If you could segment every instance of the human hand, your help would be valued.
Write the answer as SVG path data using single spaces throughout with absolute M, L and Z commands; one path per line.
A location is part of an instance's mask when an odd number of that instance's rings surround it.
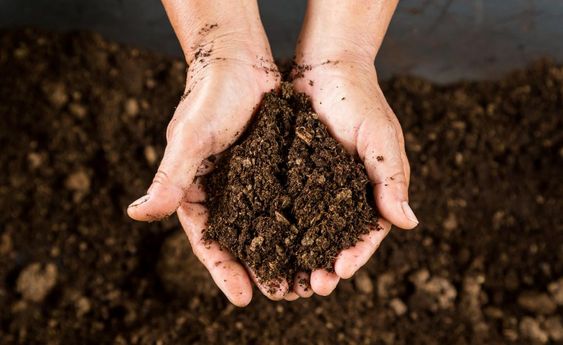
M 400 124 L 387 102 L 378 84 L 374 63 L 349 60 L 325 60 L 317 64 L 297 66 L 303 75 L 293 81 L 296 90 L 308 94 L 311 98 L 312 104 L 320 119 L 328 128 L 331 133 L 345 148 L 351 154 L 358 155 L 364 164 L 369 177 L 374 187 L 375 203 L 382 218 L 379 220 L 380 230 L 375 229 L 361 237 L 361 241 L 354 246 L 341 252 L 335 263 L 335 272 L 315 271 L 311 273 L 311 285 L 314 292 L 321 295 L 327 295 L 335 288 L 340 278 L 346 279 L 351 277 L 373 254 L 388 233 L 392 224 L 405 229 L 411 229 L 417 225 L 418 221 L 408 204 L 408 190 L 410 170 L 404 146 L 404 140 Z
M 234 305 L 243 306 L 249 303 L 252 296 L 251 274 L 228 252 L 220 249 L 216 243 L 204 244 L 201 235 L 206 223 L 207 211 L 200 203 L 204 201 L 205 196 L 198 177 L 208 172 L 211 164 L 206 158 L 218 154 L 234 143 L 246 127 L 266 92 L 279 87 L 280 76 L 274 63 L 266 36 L 257 16 L 257 7 L 236 6 L 230 9 L 231 3 L 206 3 L 169 0 L 165 4 L 184 50 L 189 65 L 185 93 L 174 113 L 166 132 L 167 144 L 162 162 L 147 193 L 129 206 L 128 213 L 131 218 L 142 221 L 155 221 L 173 214 L 176 210 L 195 254 L 209 271 L 217 285 Z M 281 285 L 279 293 L 270 291 L 258 283 L 259 288 L 270 298 L 277 299 L 284 297 L 287 291 L 287 283 Z M 207 18 L 205 22 L 198 23 L 186 22 L 191 15 L 194 21 Z M 232 21 L 240 19 L 240 23 Z
M 374 189 L 375 203 L 381 216 L 379 226 L 360 238 L 356 245 L 341 252 L 335 262 L 335 272 L 320 270 L 311 272 L 310 284 L 314 293 L 328 296 L 337 285 L 340 278 L 347 279 L 366 263 L 389 232 L 392 224 L 405 229 L 412 229 L 419 223 L 408 203 L 408 190 L 410 169 L 404 146 L 404 140 L 400 124 L 385 98 L 378 83 L 374 60 L 396 5 L 397 1 L 377 2 L 364 0 L 344 3 L 333 0 L 310 0 L 308 4 L 305 20 L 297 48 L 293 82 L 295 89 L 310 96 L 313 107 L 334 138 L 340 142 L 348 152 L 359 157 L 363 162 Z

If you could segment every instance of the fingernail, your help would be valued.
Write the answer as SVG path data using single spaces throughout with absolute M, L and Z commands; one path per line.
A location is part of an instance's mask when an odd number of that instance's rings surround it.
M 148 195 L 145 195 L 136 200 L 129 205 L 128 208 L 135 207 L 136 207 L 146 202 L 150 199 L 150 195 L 146 194 Z
M 407 201 L 403 201 L 401 204 L 403 211 L 406 217 L 410 220 L 418 224 L 419 222 L 413 211 L 409 205 Z

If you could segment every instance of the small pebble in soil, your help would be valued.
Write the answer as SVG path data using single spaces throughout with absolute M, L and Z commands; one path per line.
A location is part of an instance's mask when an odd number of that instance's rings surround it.
M 563 278 L 559 278 L 559 279 L 553 282 L 548 285 L 548 290 L 550 293 L 553 299 L 559 306 L 563 306 Z
M 524 338 L 530 340 L 535 343 L 543 344 L 547 343 L 549 339 L 548 335 L 545 330 L 541 329 L 539 322 L 535 319 L 531 317 L 526 316 L 520 321 L 519 326 L 519 330 Z
M 527 311 L 537 314 L 543 315 L 552 314 L 557 308 L 557 306 L 553 300 L 545 293 L 536 292 L 532 291 L 527 291 L 519 294 L 517 301 L 519 306 Z
M 31 152 L 29 153 L 28 154 L 28 161 L 31 168 L 32 169 L 36 169 L 42 165 L 44 159 L 42 154 L 35 152 Z
M 51 291 L 56 284 L 58 272 L 57 268 L 52 262 L 45 265 L 38 263 L 32 263 L 23 270 L 17 278 L 16 287 L 16 291 L 21 294 L 24 300 L 35 302 L 42 302 Z
M 78 298 L 75 305 L 76 309 L 76 313 L 78 317 L 81 317 L 88 313 L 91 309 L 91 303 L 89 299 L 83 296 Z
M 144 155 L 147 162 L 151 166 L 155 164 L 158 156 L 154 146 L 150 145 L 146 145 L 144 149 Z
M 139 112 L 139 104 L 137 100 L 133 98 L 130 98 L 125 101 L 125 103 L 124 107 L 126 115 L 130 117 L 135 117 Z
M 485 281 L 485 276 L 481 274 L 469 273 L 464 276 L 461 295 L 461 302 L 459 306 L 459 309 L 463 314 L 466 319 L 470 321 L 474 332 L 478 336 L 482 336 L 489 332 L 489 326 L 484 321 L 484 317 L 482 309 L 482 286 Z
M 79 170 L 74 172 L 68 176 L 65 182 L 65 186 L 70 190 L 77 192 L 82 192 L 82 193 L 90 191 L 90 178 L 87 172 L 83 170 Z
M 411 306 L 434 311 L 441 309 L 449 309 L 453 308 L 455 300 L 457 296 L 457 291 L 451 282 L 446 279 L 447 278 L 436 276 L 430 277 L 428 270 L 424 269 L 416 272 L 410 276 L 411 281 L 416 285 L 416 293 L 411 297 L 410 302 Z
M 0 255 L 5 255 L 9 254 L 12 250 L 13 246 L 12 239 L 11 235 L 7 232 L 5 232 L 1 235 L 0 240 Z
M 554 316 L 547 318 L 543 324 L 544 327 L 549 337 L 552 341 L 558 342 L 563 341 L 563 324 L 561 316 Z
M 458 228 L 458 223 L 456 215 L 452 212 L 450 212 L 442 224 L 444 229 L 447 231 L 452 231 Z
M 405 314 L 408 310 L 408 309 L 405 303 L 399 298 L 394 298 L 389 302 L 389 306 L 394 312 L 397 316 L 401 316 Z
M 70 113 L 77 117 L 77 118 L 82 119 L 87 115 L 87 108 L 83 105 L 79 103 L 75 102 L 74 102 L 69 105 L 69 109 Z
M 364 270 L 360 270 L 355 274 L 354 279 L 354 283 L 357 289 L 362 293 L 367 294 L 371 294 L 373 291 L 373 285 L 372 280 L 368 273 Z
M 395 283 L 396 277 L 395 279 L 395 275 L 391 272 L 387 272 L 380 274 L 377 278 L 377 294 L 379 298 L 384 299 L 385 299 L 389 298 L 392 287 Z
M 50 102 L 54 107 L 59 109 L 63 107 L 67 103 L 69 99 L 66 88 L 65 84 L 60 82 L 56 82 L 54 83 L 50 83 L 46 84 L 43 88 L 45 94 Z

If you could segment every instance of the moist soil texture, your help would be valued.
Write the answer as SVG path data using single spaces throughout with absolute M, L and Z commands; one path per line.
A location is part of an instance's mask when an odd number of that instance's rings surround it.
M 421 222 L 416 231 L 392 230 L 372 259 L 350 280 L 342 281 L 332 295 L 287 302 L 271 302 L 257 292 L 249 307 L 238 309 L 225 299 L 195 257 L 175 217 L 149 224 L 134 222 L 125 215 L 127 204 L 146 191 L 165 147 L 165 129 L 184 88 L 186 66 L 183 62 L 108 42 L 93 34 L 54 34 L 31 30 L 0 31 L 0 168 L 0 339 L 2 343 L 103 344 L 530 344 L 562 343 L 563 279 L 563 231 L 561 170 L 563 155 L 563 67 L 543 60 L 495 81 L 463 82 L 442 87 L 413 77 L 398 77 L 382 83 L 384 93 L 402 123 L 412 172 L 409 201 Z
M 360 235 L 376 228 L 376 215 L 369 189 L 369 181 L 363 165 L 359 163 L 332 137 L 313 111 L 307 97 L 303 94 L 294 94 L 291 84 L 284 83 L 280 92 L 271 92 L 266 94 L 254 121 L 238 143 L 229 148 L 216 163 L 216 168 L 206 181 L 210 216 L 205 238 L 216 241 L 249 266 L 260 280 L 267 282 L 274 288 L 278 279 L 284 278 L 292 282 L 297 272 L 318 269 L 332 270 L 335 257 L 342 250 L 356 243 Z

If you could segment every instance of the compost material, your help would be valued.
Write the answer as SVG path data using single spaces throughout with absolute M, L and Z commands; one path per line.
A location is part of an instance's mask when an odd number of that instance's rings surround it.
M 254 121 L 240 142 L 228 149 L 216 164 L 216 168 L 207 180 L 208 204 L 210 215 L 205 239 L 217 241 L 250 267 L 260 280 L 273 284 L 282 277 L 291 281 L 297 272 L 318 269 L 332 270 L 336 255 L 343 249 L 350 247 L 358 241 L 360 235 L 376 229 L 376 215 L 369 189 L 369 181 L 363 165 L 359 163 L 332 137 L 313 111 L 307 97 L 303 94 L 294 94 L 291 84 L 283 83 L 281 92 L 272 91 L 266 95 Z
M 164 152 L 166 126 L 184 90 L 186 70 L 184 62 L 112 43 L 92 34 L 52 34 L 31 30 L 0 32 L 0 263 L 0 342 L 10 344 L 311 344 L 499 344 L 562 343 L 563 301 L 563 230 L 561 164 L 563 157 L 563 115 L 563 66 L 543 61 L 493 81 L 465 82 L 442 87 L 413 77 L 398 77 L 382 83 L 383 92 L 402 124 L 412 172 L 409 202 L 422 222 L 416 231 L 392 231 L 372 258 L 351 280 L 342 281 L 329 297 L 316 296 L 291 302 L 272 302 L 256 291 L 252 303 L 244 309 L 235 308 L 225 299 L 194 255 L 175 217 L 149 224 L 130 221 L 125 212 L 128 203 L 144 193 Z

